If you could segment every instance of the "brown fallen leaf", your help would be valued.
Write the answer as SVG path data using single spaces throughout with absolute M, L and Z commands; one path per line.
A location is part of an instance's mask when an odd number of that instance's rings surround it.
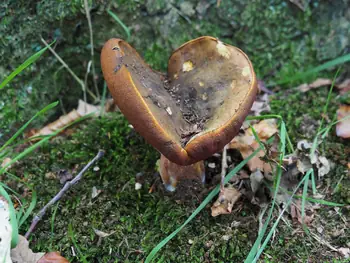
M 350 258 L 350 248 L 349 248 L 342 247 L 338 249 L 338 251 L 343 257 L 347 259 Z
M 37 263 L 41 257 L 42 258 L 45 254 L 46 253 L 34 253 L 29 247 L 29 243 L 26 239 L 26 238 L 20 235 L 19 236 L 19 242 L 16 247 L 11 250 L 11 258 L 13 263 Z
M 59 252 L 54 252 L 44 253 L 40 252 L 38 253 L 34 253 L 29 247 L 29 243 L 25 237 L 20 235 L 19 236 L 19 242 L 15 248 L 11 250 L 11 254 L 10 252 L 11 258 L 13 263 L 69 263 L 69 261 L 63 257 L 61 256 Z
M 288 0 L 295 5 L 300 9 L 305 12 L 306 9 L 309 3 L 309 1 L 307 0 Z
M 4 158 L 1 164 L 1 167 L 4 167 L 9 164 L 12 160 L 11 158 L 7 157 L 5 158 Z M 7 169 L 11 168 L 11 165 L 7 167 Z
M 336 133 L 338 137 L 346 138 L 350 138 L 350 105 L 341 105 L 338 110 L 337 113 L 337 119 L 339 120 L 349 116 L 348 118 L 336 124 Z
M 237 136 L 231 141 L 228 147 L 230 149 L 238 149 L 244 159 L 248 157 L 255 150 L 259 147 L 259 143 L 255 139 L 251 128 L 247 128 L 244 133 Z M 277 125 L 275 119 L 266 119 L 268 120 L 263 120 L 258 123 L 254 124 L 253 127 L 257 133 L 259 138 L 262 142 L 266 142 L 268 138 L 277 133 L 278 133 Z M 273 167 L 270 162 L 266 162 L 261 159 L 265 156 L 265 151 L 261 150 L 250 160 L 249 160 L 247 164 L 252 173 L 258 169 L 266 173 L 270 173 Z M 277 149 L 275 152 L 274 146 L 270 149 L 273 150 L 272 154 L 277 154 Z
M 304 83 L 297 87 L 298 90 L 302 92 L 306 92 L 312 89 L 324 86 L 328 86 L 332 84 L 332 80 L 331 79 L 319 78 L 313 82 L 309 84 Z
M 79 99 L 78 108 L 73 110 L 67 114 L 62 116 L 57 120 L 51 123 L 50 123 L 43 128 L 36 132 L 32 133 L 30 137 L 33 137 L 47 135 L 51 134 L 56 131 L 69 124 L 73 122 L 79 118 L 87 115 L 91 113 L 96 112 L 97 116 L 100 112 L 100 107 L 89 104 Z
M 241 194 L 239 191 L 232 187 L 231 187 L 224 188 L 223 196 L 225 197 L 222 201 L 221 194 L 219 197 L 214 203 L 211 208 L 211 215 L 214 217 L 223 214 L 229 214 L 232 212 L 232 208 L 239 198 L 240 198 Z
M 59 252 L 47 252 L 42 258 L 41 257 L 37 263 L 69 263 L 69 261 L 65 258 L 61 256 Z
M 292 203 L 290 208 L 291 210 L 291 215 L 294 222 L 299 222 L 297 223 L 301 224 L 303 223 L 301 209 L 301 200 L 296 200 L 296 201 Z M 304 217 L 304 223 L 309 226 L 312 222 L 314 218 L 314 210 L 308 205 L 306 209 L 308 209 L 307 210 Z
M 269 100 L 269 96 L 267 93 L 263 93 L 265 94 L 258 96 L 256 100 L 254 102 L 251 108 L 251 114 L 255 116 L 259 116 L 261 113 L 262 112 L 268 112 L 272 109 L 270 109 Z
M 336 87 L 340 90 L 340 94 L 344 94 L 348 92 L 350 92 L 350 79 L 345 79 L 344 81 L 336 85 Z

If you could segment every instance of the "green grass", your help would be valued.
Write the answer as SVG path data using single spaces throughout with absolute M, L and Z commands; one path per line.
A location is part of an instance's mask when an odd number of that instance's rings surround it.
M 46 51 L 48 47 L 44 47 L 46 48 L 43 48 L 39 51 L 30 57 L 23 63 L 12 72 L 0 85 L 0 90 L 2 89 L 13 79 L 25 69 L 33 63 L 38 59 L 39 59 L 42 54 Z M 51 46 L 55 41 L 48 45 Z
M 126 35 L 127 36 L 126 41 L 129 41 L 131 36 L 130 30 L 120 19 L 115 13 L 110 10 L 107 10 L 108 14 L 122 27 Z

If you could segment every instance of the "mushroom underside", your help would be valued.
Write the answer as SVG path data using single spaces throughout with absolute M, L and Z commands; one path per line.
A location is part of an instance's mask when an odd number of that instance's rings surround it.
M 142 59 L 133 48 L 124 42 L 119 42 L 119 47 L 123 54 L 115 69 L 116 73 L 122 67 L 126 67 L 134 84 L 151 113 L 165 131 L 178 143 L 183 147 L 195 136 L 204 133 L 217 129 L 232 119 L 250 92 L 254 74 L 248 60 L 242 51 L 234 47 L 226 45 L 215 39 L 193 42 L 181 47 L 173 53 L 168 62 L 168 75 L 153 71 Z

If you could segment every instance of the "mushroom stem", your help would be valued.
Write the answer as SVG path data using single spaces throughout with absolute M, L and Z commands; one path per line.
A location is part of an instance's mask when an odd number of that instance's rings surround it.
M 160 173 L 163 183 L 165 187 L 168 191 L 175 191 L 177 183 L 182 180 L 187 179 L 192 179 L 200 181 L 203 183 L 205 182 L 205 170 L 204 161 L 200 161 L 188 166 L 183 166 L 172 162 L 163 155 L 161 155 L 160 162 Z

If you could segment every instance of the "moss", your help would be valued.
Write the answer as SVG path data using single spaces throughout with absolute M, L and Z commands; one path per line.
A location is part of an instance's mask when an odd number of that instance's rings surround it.
M 36 211 L 52 198 L 62 187 L 57 180 L 47 179 L 44 174 L 60 169 L 79 171 L 96 153 L 98 149 L 104 149 L 106 153 L 103 159 L 97 164 L 99 171 L 89 170 L 84 176 L 83 180 L 73 187 L 59 203 L 56 215 L 52 218 L 53 208 L 30 238 L 35 251 L 58 250 L 69 258 L 73 259 L 71 252 L 72 241 L 67 233 L 70 223 L 77 245 L 89 262 L 108 262 L 113 259 L 117 262 L 139 262 L 164 238 L 181 225 L 192 212 L 201 200 L 194 199 L 182 205 L 177 203 L 171 194 L 164 194 L 162 186 L 157 183 L 155 192 L 148 193 L 149 188 L 155 181 L 155 164 L 160 155 L 131 129 L 123 117 L 116 113 L 99 119 L 91 120 L 84 124 L 70 137 L 57 137 L 50 143 L 43 146 L 36 155 L 26 159 L 16 171 L 17 175 L 23 169 L 27 175 L 27 182 L 34 187 L 39 197 Z M 205 209 L 191 224 L 180 232 L 160 253 L 160 262 L 202 262 L 206 257 L 213 262 L 222 262 L 226 260 L 242 261 L 247 253 L 254 240 L 257 226 L 253 218 L 246 222 L 247 215 L 252 215 L 252 207 L 244 206 L 239 214 L 218 218 L 211 218 L 209 209 Z M 140 192 L 134 191 L 135 175 L 142 171 L 145 181 Z M 99 237 L 94 233 L 94 228 L 109 233 L 114 232 L 111 236 L 101 239 L 101 246 L 97 246 Z M 90 198 L 93 186 L 102 191 L 95 199 Z M 241 227 L 230 227 L 233 220 L 238 221 Z M 28 221 L 23 229 L 28 227 Z

